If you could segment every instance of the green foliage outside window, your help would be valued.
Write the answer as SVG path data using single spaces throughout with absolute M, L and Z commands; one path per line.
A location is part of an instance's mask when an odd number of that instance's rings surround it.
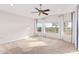
M 58 33 L 58 28 L 59 30 L 58 25 L 57 23 L 45 23 L 47 24 L 51 24 L 48 26 L 49 25 L 45 26 L 45 31 L 47 32 Z

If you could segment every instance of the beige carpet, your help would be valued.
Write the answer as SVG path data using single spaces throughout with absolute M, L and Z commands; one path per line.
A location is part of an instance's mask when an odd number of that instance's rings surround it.
M 42 37 L 31 37 L 27 39 L 23 39 L 8 43 L 4 44 L 1 44 L 0 47 L 0 53 L 9 54 L 55 54 L 66 53 L 70 53 L 76 51 L 74 49 L 74 45 L 70 43 L 66 42 L 62 40 L 56 39 L 50 39 Z

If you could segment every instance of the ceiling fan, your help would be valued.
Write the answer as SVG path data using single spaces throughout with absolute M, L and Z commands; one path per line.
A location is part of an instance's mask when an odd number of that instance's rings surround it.
M 39 17 L 41 14 L 48 15 L 48 13 L 45 13 L 51 10 L 49 9 L 42 10 L 42 8 L 41 10 L 42 4 L 40 4 L 40 8 L 34 8 L 39 12 L 34 11 L 36 12 L 31 12 L 34 13 L 38 13 Z

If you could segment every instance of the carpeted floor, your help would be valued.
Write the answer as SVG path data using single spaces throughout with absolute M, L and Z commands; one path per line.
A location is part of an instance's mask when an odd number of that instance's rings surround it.
M 8 43 L 5 44 L 1 44 L 0 47 L 0 53 L 7 54 L 59 54 L 66 53 L 70 53 L 76 51 L 74 49 L 74 45 L 70 43 L 66 42 L 62 40 L 56 39 L 50 39 L 42 37 L 31 37 L 27 39 L 23 39 Z

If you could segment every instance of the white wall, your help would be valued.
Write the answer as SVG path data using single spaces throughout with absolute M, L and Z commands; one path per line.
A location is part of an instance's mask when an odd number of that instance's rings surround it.
M 8 42 L 17 40 L 23 38 L 21 37 L 29 36 L 33 35 L 34 29 L 34 20 L 29 18 L 17 15 L 9 13 L 2 11 L 0 11 L 0 43 Z M 27 15 L 26 14 L 26 16 L 27 16 Z

